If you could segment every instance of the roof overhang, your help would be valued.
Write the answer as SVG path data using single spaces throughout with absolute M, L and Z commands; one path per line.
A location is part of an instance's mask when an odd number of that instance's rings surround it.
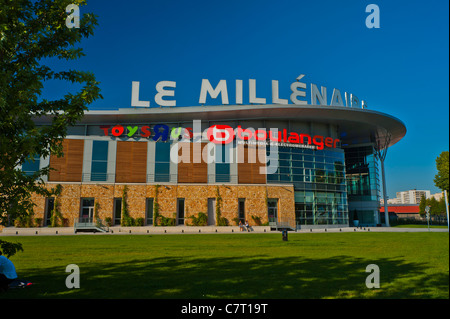
M 377 142 L 382 145 L 392 146 L 404 137 L 406 133 L 406 128 L 403 122 L 391 115 L 367 109 L 345 107 L 314 105 L 273 105 L 233 105 L 153 108 L 130 108 L 114 110 L 91 110 L 86 112 L 79 124 L 98 125 L 107 123 L 122 124 L 132 123 L 137 124 L 148 124 L 158 122 L 187 122 L 195 120 L 214 121 L 259 120 L 285 120 L 320 123 L 336 125 L 341 133 L 341 139 L 343 143 L 354 144 L 366 142 Z M 50 119 L 46 117 L 36 118 L 36 123 L 41 124 L 48 123 Z

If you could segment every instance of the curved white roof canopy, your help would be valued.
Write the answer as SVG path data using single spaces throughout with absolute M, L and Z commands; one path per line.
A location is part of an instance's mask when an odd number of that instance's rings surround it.
M 392 146 L 404 137 L 406 133 L 406 128 L 403 122 L 396 118 L 387 114 L 368 109 L 315 105 L 271 105 L 232 105 L 210 106 L 180 107 L 148 108 L 130 108 L 114 110 L 96 110 L 86 111 L 84 117 L 79 123 L 89 125 L 138 123 L 149 124 L 159 122 L 186 122 L 194 120 L 223 121 L 250 120 L 286 120 L 330 124 L 337 125 L 342 145 L 374 142 L 382 148 Z M 49 117 L 36 118 L 36 124 L 44 124 L 49 121 Z

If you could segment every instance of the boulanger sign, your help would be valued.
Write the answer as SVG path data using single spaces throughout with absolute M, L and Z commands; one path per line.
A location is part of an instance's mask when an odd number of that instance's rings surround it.
M 252 145 L 268 145 L 287 146 L 316 149 L 321 150 L 325 148 L 336 148 L 340 146 L 340 140 L 320 135 L 312 135 L 304 133 L 289 132 L 285 129 L 279 130 L 275 128 L 266 129 L 242 128 L 239 124 L 236 129 L 226 125 L 214 125 L 201 132 L 201 120 L 193 120 L 193 127 L 170 127 L 166 124 L 144 125 L 131 125 L 99 126 L 103 131 L 105 136 L 110 136 L 120 138 L 146 138 L 151 139 L 156 142 L 159 141 L 165 142 L 171 140 L 177 141 L 188 140 L 193 140 L 194 142 L 207 141 L 217 144 L 228 144 L 236 140 L 238 143 Z
M 355 94 L 345 92 L 342 95 L 339 89 L 333 88 L 330 100 L 326 87 L 321 86 L 319 90 L 316 84 L 310 83 L 309 87 L 310 95 L 310 105 L 338 106 L 342 107 L 367 108 L 367 104 L 364 100 L 360 100 Z M 297 105 L 307 105 L 306 94 L 308 87 L 307 83 L 301 81 L 305 75 L 301 74 L 290 86 L 291 93 L 288 99 L 279 97 L 279 82 L 276 80 L 272 80 L 272 90 L 271 103 L 278 105 L 286 105 L 290 102 Z M 228 85 L 226 80 L 221 80 L 214 88 L 208 79 L 202 79 L 200 90 L 199 104 L 204 105 L 208 97 L 212 99 L 216 99 L 220 96 L 222 105 L 228 105 L 230 102 L 228 91 Z M 156 94 L 154 98 L 156 103 L 162 107 L 172 107 L 176 106 L 175 92 L 176 86 L 176 81 L 161 81 L 156 84 Z M 256 90 L 256 79 L 248 79 L 248 99 L 250 104 L 258 104 L 263 105 L 271 102 L 266 97 L 257 97 Z M 150 101 L 140 100 L 140 82 L 132 81 L 131 107 L 150 107 Z M 235 95 L 234 104 L 238 105 L 243 104 L 244 91 L 243 86 L 243 80 L 235 80 Z

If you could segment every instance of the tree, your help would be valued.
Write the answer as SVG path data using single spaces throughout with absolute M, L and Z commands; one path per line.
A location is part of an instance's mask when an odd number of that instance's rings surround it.
M 41 176 L 49 174 L 50 167 L 43 168 L 30 175 L 25 174 L 20 168 L 25 161 L 39 156 L 62 155 L 62 142 L 67 132 L 67 127 L 71 126 L 81 119 L 88 105 L 98 98 L 102 98 L 99 87 L 94 75 L 90 72 L 67 69 L 63 70 L 53 70 L 50 66 L 55 58 L 71 61 L 84 56 L 82 49 L 74 46 L 92 34 L 97 21 L 93 14 L 85 13 L 80 20 L 79 28 L 69 28 L 66 24 L 67 17 L 66 8 L 70 3 L 80 6 L 86 5 L 86 0 L 0 0 L 0 216 L 0 224 L 5 225 L 8 219 L 13 220 L 18 217 L 30 214 L 33 208 L 31 197 L 32 192 L 49 197 L 50 191 L 46 189 Z M 44 82 L 54 80 L 68 81 L 73 92 L 67 92 L 62 98 L 50 100 L 43 98 Z M 36 126 L 35 119 L 47 115 L 53 119 L 50 126 Z
M 443 191 L 446 190 L 449 192 L 449 151 L 443 151 L 436 159 L 436 166 L 438 173 L 435 175 L 434 182 L 436 186 L 437 187 Z
M 436 215 L 440 214 L 440 210 L 439 203 L 434 197 L 430 197 L 432 198 L 428 200 L 428 204 L 430 207 L 430 214 L 432 215 Z
M 427 200 L 424 195 L 423 197 L 422 195 L 419 205 L 419 213 L 422 214 L 426 214 L 425 209 L 427 205 Z
M 446 209 L 445 198 L 443 197 L 442 196 L 438 203 L 438 210 L 440 214 L 444 214 L 446 213 Z

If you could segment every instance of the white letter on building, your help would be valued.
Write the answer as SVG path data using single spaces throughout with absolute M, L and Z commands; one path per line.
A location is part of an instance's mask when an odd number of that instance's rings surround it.
M 256 95 L 256 80 L 252 79 L 250 79 L 249 82 L 249 102 L 251 103 L 262 104 L 266 104 L 266 99 L 264 98 L 257 98 Z
M 369 264 L 366 268 L 365 273 L 371 272 L 371 274 L 367 276 L 365 284 L 366 284 L 366 287 L 370 289 L 375 288 L 380 288 L 380 271 L 379 267 L 375 264 Z
M 275 104 L 283 104 L 287 105 L 288 104 L 288 100 L 286 99 L 280 99 L 279 96 L 279 85 L 277 80 L 272 80 L 272 103 Z
M 79 267 L 75 264 L 69 264 L 66 268 L 65 272 L 72 272 L 71 274 L 67 276 L 65 283 L 67 288 L 69 289 L 76 288 L 80 288 L 80 274 Z
M 356 95 L 350 94 L 350 107 L 359 107 L 359 101 L 358 97 L 354 96 Z
M 327 105 L 327 88 L 325 87 L 321 87 L 321 91 L 322 93 L 319 92 L 317 87 L 316 85 L 311 83 L 311 104 L 313 105 L 317 105 L 317 100 L 319 103 L 318 105 Z
M 140 101 L 139 98 L 139 90 L 140 82 L 134 81 L 132 83 L 132 95 L 131 106 L 134 107 L 148 107 L 150 106 L 150 102 L 148 101 Z
M 243 104 L 243 81 L 241 80 L 236 80 L 236 104 Z
M 306 75 L 302 74 L 297 77 L 297 82 L 293 82 L 290 87 L 292 94 L 290 95 L 290 99 L 292 103 L 299 105 L 305 105 L 308 103 L 307 102 L 302 100 L 298 100 L 297 97 L 306 97 L 306 91 L 299 91 L 299 89 L 301 89 L 305 90 L 306 88 L 306 83 L 298 82 L 301 79 Z
M 329 105 L 336 106 L 344 106 L 344 105 L 340 91 L 336 89 L 333 89 L 332 99 L 331 100 L 331 104 Z
M 172 98 L 175 94 L 175 90 L 166 90 L 163 88 L 168 87 L 176 88 L 176 82 L 172 81 L 161 81 L 157 83 L 156 88 L 157 92 L 158 92 L 155 96 L 155 100 L 158 105 L 163 106 L 176 106 L 176 101 L 174 100 L 167 101 L 162 99 L 163 96 L 172 96 Z
M 380 28 L 380 11 L 378 5 L 374 4 L 370 4 L 366 6 L 366 13 L 372 12 L 371 13 L 371 14 L 367 16 L 365 23 L 367 28 Z
M 213 99 L 217 98 L 220 93 L 222 96 L 222 104 L 229 104 L 228 97 L 227 89 L 226 80 L 220 80 L 216 88 L 214 90 L 212 87 L 208 79 L 202 79 L 202 82 L 200 95 L 199 104 L 205 104 L 206 100 L 206 96 L 208 92 Z

